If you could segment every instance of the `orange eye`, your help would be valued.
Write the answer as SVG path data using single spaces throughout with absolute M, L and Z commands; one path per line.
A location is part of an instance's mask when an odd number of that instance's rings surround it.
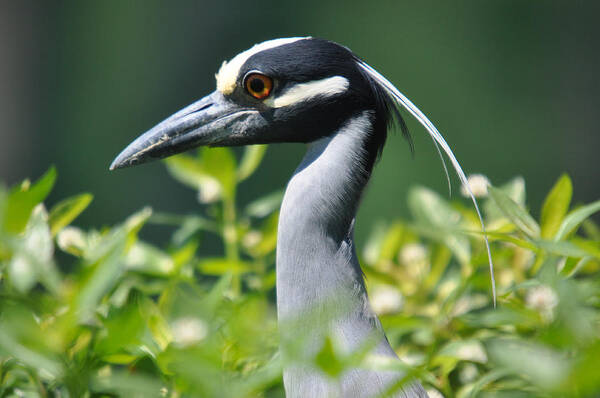
M 271 92 L 273 86 L 273 82 L 271 78 L 267 76 L 257 73 L 251 73 L 246 77 L 244 85 L 246 89 L 250 95 L 257 99 L 263 99 L 269 96 Z

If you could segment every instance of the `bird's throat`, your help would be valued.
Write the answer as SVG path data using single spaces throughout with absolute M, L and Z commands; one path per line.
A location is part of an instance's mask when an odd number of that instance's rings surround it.
M 277 306 L 283 340 L 305 341 L 302 351 L 308 355 L 321 345 L 320 339 L 333 333 L 340 344 L 351 351 L 373 332 L 380 333 L 379 323 L 369 308 L 362 274 L 355 251 L 353 240 L 354 220 L 362 192 L 370 176 L 369 154 L 366 149 L 368 140 L 372 131 L 371 114 L 366 112 L 351 119 L 334 134 L 310 144 L 307 153 L 288 184 L 280 213 L 277 250 Z

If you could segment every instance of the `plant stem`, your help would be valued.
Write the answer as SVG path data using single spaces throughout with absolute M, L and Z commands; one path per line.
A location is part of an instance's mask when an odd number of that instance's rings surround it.
M 237 263 L 239 260 L 239 252 L 236 221 L 235 194 L 230 198 L 224 198 L 223 205 L 223 236 L 225 247 L 225 254 L 227 259 L 232 262 Z M 241 292 L 241 282 L 239 274 L 234 273 L 232 276 L 232 292 L 235 297 L 239 296 Z

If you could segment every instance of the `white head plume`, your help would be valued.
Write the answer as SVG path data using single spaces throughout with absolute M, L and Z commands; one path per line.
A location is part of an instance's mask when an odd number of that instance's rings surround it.
M 418 120 L 425 128 L 431 137 L 442 160 L 449 185 L 450 181 L 446 165 L 440 149 L 441 148 L 450 160 L 463 186 L 471 198 L 480 221 L 488 257 L 491 279 L 494 307 L 496 304 L 496 298 L 495 281 L 491 253 L 483 219 L 476 200 L 468 184 L 466 176 L 451 149 L 441 134 L 426 116 L 405 96 L 390 82 L 377 71 L 363 61 L 357 60 L 358 65 L 393 98 L 396 103 L 406 110 Z

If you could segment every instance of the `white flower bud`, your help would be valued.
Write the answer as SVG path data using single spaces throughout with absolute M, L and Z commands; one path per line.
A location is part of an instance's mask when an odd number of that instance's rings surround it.
M 477 368 L 478 367 L 471 363 L 467 363 L 459 372 L 459 380 L 460 380 L 462 384 L 467 384 L 475 380 L 477 377 L 479 373 Z
M 482 197 L 486 197 L 488 194 L 488 187 L 490 183 L 489 179 L 485 176 L 481 174 L 474 174 L 469 176 L 467 180 L 467 184 L 473 194 L 477 198 Z M 470 197 L 468 192 L 465 186 L 461 186 L 461 194 L 466 197 Z
M 399 259 L 402 264 L 408 266 L 415 265 L 419 265 L 423 262 L 427 260 L 427 253 L 426 249 L 422 244 L 418 243 L 408 243 L 401 248 L 399 255 Z
M 378 314 L 396 313 L 401 309 L 403 302 L 403 298 L 400 292 L 396 289 L 390 286 L 383 285 L 379 285 L 374 288 L 371 297 L 371 308 Z
M 61 250 L 72 253 L 75 252 L 82 252 L 85 248 L 86 244 L 86 240 L 83 231 L 76 227 L 68 226 L 60 231 L 57 237 L 57 244 Z
M 261 242 L 262 238 L 263 237 L 261 232 L 257 231 L 248 231 L 244 236 L 242 240 L 242 242 L 243 246 L 247 248 L 251 248 L 255 246 Z
M 486 363 L 488 359 L 486 353 L 483 348 L 481 344 L 475 341 L 471 341 L 461 345 L 456 354 L 457 357 L 463 360 L 465 360 L 482 363 Z
M 427 388 L 426 391 L 427 395 L 428 393 L 429 398 L 444 398 L 443 394 L 439 391 L 437 389 L 431 388 Z
M 199 186 L 198 197 L 199 202 L 205 204 L 212 203 L 218 200 L 221 196 L 221 191 L 222 189 L 220 183 L 216 179 L 212 178 L 204 178 Z
M 173 342 L 177 345 L 183 347 L 188 347 L 197 343 L 205 338 L 208 332 L 208 329 L 205 323 L 200 319 L 193 317 L 184 317 L 176 320 L 171 324 L 171 328 L 173 337 Z
M 529 290 L 526 296 L 526 304 L 528 308 L 537 310 L 545 321 L 549 322 L 554 319 L 554 309 L 558 304 L 559 300 L 557 295 L 553 289 L 546 285 L 540 285 L 534 287 Z

